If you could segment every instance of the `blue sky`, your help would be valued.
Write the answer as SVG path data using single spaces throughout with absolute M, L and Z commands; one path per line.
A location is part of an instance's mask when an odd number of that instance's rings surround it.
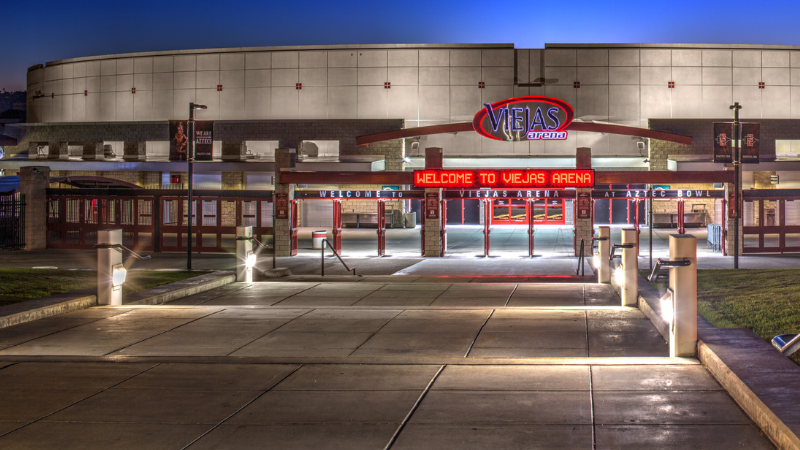
M 513 43 L 518 48 L 540 48 L 546 43 L 695 43 L 800 44 L 800 2 L 794 1 L 645 1 L 487 1 L 466 0 L 447 2 L 409 0 L 401 1 L 274 1 L 149 1 L 130 2 L 41 0 L 15 3 L 4 8 L 6 28 L 0 48 L 0 89 L 24 90 L 27 67 L 57 59 L 104 54 L 162 50 L 284 45 L 392 43 Z

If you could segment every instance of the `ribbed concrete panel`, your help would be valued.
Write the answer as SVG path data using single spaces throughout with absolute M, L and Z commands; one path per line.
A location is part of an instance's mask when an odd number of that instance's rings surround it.
M 416 86 L 396 86 L 393 81 L 392 87 L 388 92 L 388 118 L 400 118 L 408 120 L 418 120 L 419 114 L 418 108 L 419 102 L 419 98 L 418 93 L 420 89 Z
M 300 68 L 298 74 L 298 80 L 303 86 L 303 90 L 307 87 L 326 87 L 328 79 L 328 68 Z
M 791 117 L 791 88 L 788 86 L 772 86 L 762 90 L 762 118 L 773 118 L 778 119 Z
M 299 101 L 298 112 L 298 118 L 305 119 L 326 119 L 328 114 L 328 106 L 327 108 L 328 96 L 327 87 L 305 87 L 304 83 L 304 88 L 298 92 Z

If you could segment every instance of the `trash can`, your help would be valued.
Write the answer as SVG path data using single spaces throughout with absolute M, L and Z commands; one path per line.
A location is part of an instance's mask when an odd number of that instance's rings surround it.
M 323 248 L 323 241 L 327 236 L 327 231 L 323 230 L 324 231 L 316 231 L 312 232 L 312 249 L 319 250 Z
M 416 214 L 416 212 L 410 212 L 404 214 L 405 222 L 405 227 L 408 228 L 415 228 L 417 223 Z

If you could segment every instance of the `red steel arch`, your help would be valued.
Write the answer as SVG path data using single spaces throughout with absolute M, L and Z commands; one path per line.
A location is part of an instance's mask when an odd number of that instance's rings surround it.
M 573 122 L 565 130 L 570 131 L 582 131 L 623 135 L 654 139 L 688 145 L 692 144 L 692 137 L 666 132 L 612 124 L 585 122 Z M 472 122 L 455 123 L 412 128 L 356 137 L 357 145 L 365 145 L 388 140 L 408 138 L 417 136 L 474 131 Z

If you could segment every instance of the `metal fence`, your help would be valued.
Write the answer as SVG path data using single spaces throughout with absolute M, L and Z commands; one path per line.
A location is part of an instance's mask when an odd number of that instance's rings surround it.
M 0 250 L 17 250 L 23 248 L 25 244 L 25 197 L 20 192 L 8 195 L 0 195 Z
M 185 191 L 175 190 L 123 189 L 48 189 L 47 247 L 52 248 L 94 248 L 98 229 L 119 228 L 123 230 L 123 244 L 137 251 L 185 251 L 187 247 L 188 208 Z M 193 248 L 198 252 L 232 252 L 235 248 L 236 226 L 252 225 L 255 238 L 262 240 L 272 233 L 272 191 L 195 190 L 192 212 Z

